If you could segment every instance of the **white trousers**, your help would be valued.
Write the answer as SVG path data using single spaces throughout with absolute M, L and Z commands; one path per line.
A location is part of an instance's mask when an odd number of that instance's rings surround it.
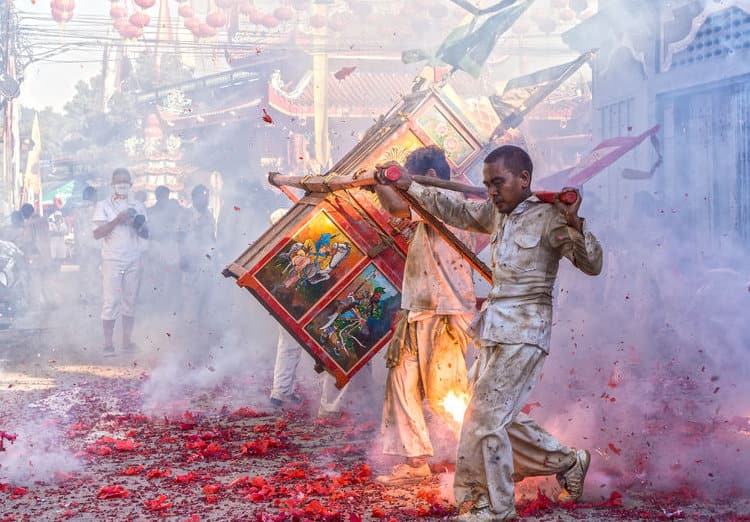
M 384 454 L 408 457 L 433 456 L 433 449 L 423 411 L 423 401 L 454 433 L 458 431 L 458 425 L 441 403 L 451 391 L 458 395 L 466 393 L 468 384 L 465 356 L 468 340 L 465 330 L 467 326 L 467 317 L 460 315 L 443 316 L 436 315 L 408 323 L 402 339 L 393 338 L 395 343 L 401 343 L 399 363 L 388 371 L 382 417 L 381 430 L 383 437 L 383 450 Z
M 472 394 L 464 419 L 459 440 L 454 490 L 457 503 L 472 502 L 475 507 L 487 507 L 501 518 L 514 510 L 514 482 L 529 476 L 549 475 L 568 470 L 576 460 L 574 450 L 563 445 L 526 415 L 520 413 L 539 377 L 546 354 L 538 347 L 526 344 L 481 346 L 476 362 L 469 373 Z
M 300 360 L 302 349 L 296 341 L 281 327 L 279 327 L 276 356 L 274 368 L 273 383 L 270 397 L 281 401 L 288 400 L 293 393 L 296 380 L 296 370 Z
M 133 317 L 135 313 L 136 300 L 140 284 L 142 269 L 142 264 L 140 259 L 130 261 L 102 260 L 102 320 L 115 320 L 119 316 Z

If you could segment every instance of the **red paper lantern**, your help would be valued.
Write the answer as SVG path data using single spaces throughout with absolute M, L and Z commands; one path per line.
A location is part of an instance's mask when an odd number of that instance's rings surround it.
M 256 10 L 253 11 L 253 12 L 249 14 L 249 21 L 254 24 L 258 25 L 262 24 L 264 20 L 266 15 L 260 11 Z
M 287 21 L 293 18 L 294 14 L 292 9 L 288 7 L 280 7 L 274 10 L 273 16 L 280 21 Z
M 73 11 L 75 7 L 75 0 L 53 0 L 51 4 L 52 8 L 62 11 Z
M 122 7 L 118 5 L 116 5 L 110 8 L 110 16 L 115 20 L 126 18 L 127 14 L 126 10 Z
M 122 36 L 124 36 L 123 32 L 125 28 L 125 27 L 129 25 L 129 22 L 124 18 L 119 18 L 114 21 L 113 26 Z
M 71 11 L 54 8 L 52 10 L 52 17 L 56 22 L 60 23 L 64 23 L 68 21 L 73 17 L 73 12 Z
M 248 2 L 244 2 L 239 5 L 239 10 L 241 14 L 248 15 L 248 16 L 257 11 L 256 10 L 256 9 L 252 3 Z
M 122 33 L 124 37 L 128 38 L 133 39 L 137 38 L 143 35 L 143 28 L 130 24 L 129 24 L 124 28 Z
M 147 9 L 152 7 L 156 4 L 156 0 L 134 0 L 134 3 L 143 9 Z
M 197 18 L 191 18 L 185 18 L 184 22 L 183 23 L 184 27 L 195 34 L 198 29 L 200 22 Z
M 215 3 L 217 7 L 224 9 L 229 9 L 233 7 L 236 3 L 236 0 L 215 0 Z
M 211 37 L 215 36 L 217 32 L 216 28 L 206 23 L 200 23 L 198 30 L 198 36 L 203 37 Z
M 318 14 L 311 16 L 309 20 L 310 26 L 314 28 L 321 28 L 325 26 L 327 22 L 325 16 Z
M 261 25 L 268 28 L 273 28 L 278 26 L 280 22 L 276 17 L 270 14 L 266 14 L 263 18 Z
M 227 17 L 223 12 L 219 11 L 215 11 L 207 15 L 206 19 L 206 23 L 213 28 L 219 28 L 224 26 L 227 22 Z
M 184 4 L 179 6 L 178 11 L 179 16 L 183 17 L 184 18 L 191 18 L 194 16 L 194 12 L 193 8 L 189 5 L 188 4 Z
M 137 27 L 142 28 L 146 26 L 150 23 L 150 19 L 149 15 L 144 12 L 136 12 L 130 16 L 129 20 L 132 25 Z

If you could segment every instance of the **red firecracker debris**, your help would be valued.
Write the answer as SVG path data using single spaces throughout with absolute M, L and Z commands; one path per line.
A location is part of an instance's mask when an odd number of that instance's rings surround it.
M 129 491 L 124 487 L 120 485 L 114 485 L 110 486 L 106 486 L 102 487 L 97 496 L 98 499 L 125 498 L 129 497 Z
M 541 407 L 542 406 L 540 402 L 532 402 L 534 403 L 529 403 L 523 406 L 521 410 L 520 411 L 525 414 L 530 414 L 533 409 L 537 407 Z
M 617 455 L 621 455 L 621 450 L 614 445 L 613 443 L 609 443 L 608 446 L 610 450 Z
M 343 67 L 336 72 L 334 73 L 334 77 L 339 81 L 343 80 L 349 76 L 356 70 L 356 66 L 351 66 L 353 67 Z
M 263 108 L 262 111 L 263 116 L 262 117 L 263 121 L 269 124 L 273 124 L 273 120 L 272 117 L 268 114 L 265 108 Z
M 167 501 L 167 499 L 164 495 L 160 495 L 155 499 L 146 501 L 144 504 L 149 510 L 154 511 L 162 511 L 168 509 L 172 507 L 172 503 Z

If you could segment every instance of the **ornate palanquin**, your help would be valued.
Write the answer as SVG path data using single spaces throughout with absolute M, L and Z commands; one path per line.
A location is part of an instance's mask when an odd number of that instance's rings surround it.
M 237 279 L 238 285 L 249 290 L 316 361 L 318 366 L 334 375 L 341 387 L 389 341 L 400 309 L 400 294 L 404 265 L 411 229 L 408 222 L 393 218 L 381 208 L 374 193 L 359 187 L 330 193 L 308 193 L 282 218 L 225 269 L 224 274 Z M 369 129 L 361 141 L 326 174 L 351 177 L 352 181 L 379 165 L 392 160 L 402 163 L 410 151 L 423 146 L 435 144 L 443 148 L 457 178 L 463 182 L 461 173 L 481 151 L 481 137 L 446 94 L 434 88 L 407 95 L 388 113 Z

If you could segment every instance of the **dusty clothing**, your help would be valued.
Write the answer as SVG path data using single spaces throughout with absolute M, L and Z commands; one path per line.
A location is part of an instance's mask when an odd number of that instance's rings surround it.
M 592 275 L 600 273 L 602 262 L 602 250 L 596 238 L 584 228 L 584 235 L 567 226 L 560 212 L 552 205 L 544 203 L 532 196 L 520 204 L 508 215 L 499 213 L 490 200 L 478 201 L 458 199 L 413 183 L 408 191 L 422 202 L 426 208 L 452 225 L 469 230 L 491 234 L 491 266 L 493 274 L 493 286 L 474 323 L 474 338 L 482 344 L 533 344 L 548 352 L 551 331 L 552 309 L 552 294 L 560 259 L 566 257 L 583 272 Z
M 138 236 L 134 227 L 126 223 L 117 225 L 113 231 L 102 239 L 102 260 L 133 261 L 139 260 L 146 246 L 146 241 Z M 97 202 L 92 219 L 95 228 L 102 224 L 113 221 L 122 210 L 132 209 L 138 214 L 146 215 L 145 207 L 138 201 L 134 200 L 110 198 Z
M 409 190 L 426 208 L 452 226 L 491 234 L 491 266 L 493 273 L 493 286 L 482 309 L 473 322 L 471 332 L 480 347 L 480 354 L 469 375 L 473 391 L 461 431 L 454 488 L 457 503 L 472 501 L 476 507 L 488 506 L 496 514 L 503 516 L 514 510 L 513 477 L 520 478 L 531 475 L 552 474 L 565 470 L 575 462 L 575 451 L 564 446 L 529 419 L 517 417 L 536 382 L 549 349 L 552 315 L 552 294 L 560 259 L 566 257 L 585 274 L 596 275 L 602 270 L 602 250 L 596 238 L 584 228 L 583 234 L 568 226 L 558 210 L 532 196 L 522 202 L 508 215 L 498 212 L 491 201 L 466 201 L 413 183 Z
M 401 307 L 409 312 L 398 328 L 386 353 L 388 372 L 381 425 L 384 453 L 406 457 L 431 456 L 433 452 L 426 425 L 422 404 L 425 399 L 431 410 L 457 432 L 457 424 L 440 403 L 451 390 L 457 394 L 466 393 L 467 382 L 465 356 L 468 338 L 464 332 L 467 326 L 467 319 L 476 307 L 471 268 L 456 251 L 426 224 L 419 222 L 409 246 L 403 278 Z M 469 240 L 463 231 L 461 239 Z
M 296 378 L 296 370 L 300 360 L 302 349 L 296 341 L 280 327 L 279 328 L 276 357 L 274 366 L 273 383 L 270 398 L 283 401 L 290 399 L 293 394 Z
M 322 416 L 334 414 L 347 413 L 352 416 L 366 417 L 372 410 L 373 382 L 371 364 L 367 363 L 364 367 L 359 370 L 344 387 L 340 389 L 336 387 L 336 379 L 326 371 L 321 374 L 321 383 L 322 387 L 318 415 Z
M 394 343 L 401 343 L 399 360 L 388 372 L 382 418 L 383 450 L 385 454 L 409 457 L 430 456 L 434 454 L 424 416 L 422 405 L 425 400 L 432 411 L 440 417 L 448 426 L 457 432 L 458 424 L 440 402 L 452 391 L 457 394 L 466 393 L 468 383 L 465 359 L 465 351 L 468 344 L 468 336 L 464 333 L 468 323 L 468 315 L 432 315 L 424 319 L 411 322 L 404 321 L 398 328 L 403 329 L 403 335 L 394 338 Z
M 495 513 L 504 515 L 514 510 L 514 482 L 530 476 L 555 474 L 567 470 L 575 461 L 575 453 L 537 425 L 531 418 L 520 412 L 539 377 L 546 354 L 536 346 L 525 344 L 481 346 L 476 362 L 470 371 L 472 396 L 464 418 L 459 441 L 454 490 L 457 502 L 473 501 L 476 507 L 490 506 Z
M 436 231 L 423 222 L 418 222 L 410 244 L 404 270 L 401 303 L 401 309 L 417 312 L 428 311 L 440 315 L 447 315 L 473 313 L 475 305 L 475 299 L 471 268 L 467 262 L 447 243 L 439 235 Z M 459 237 L 465 242 L 469 242 L 467 234 L 459 232 Z

